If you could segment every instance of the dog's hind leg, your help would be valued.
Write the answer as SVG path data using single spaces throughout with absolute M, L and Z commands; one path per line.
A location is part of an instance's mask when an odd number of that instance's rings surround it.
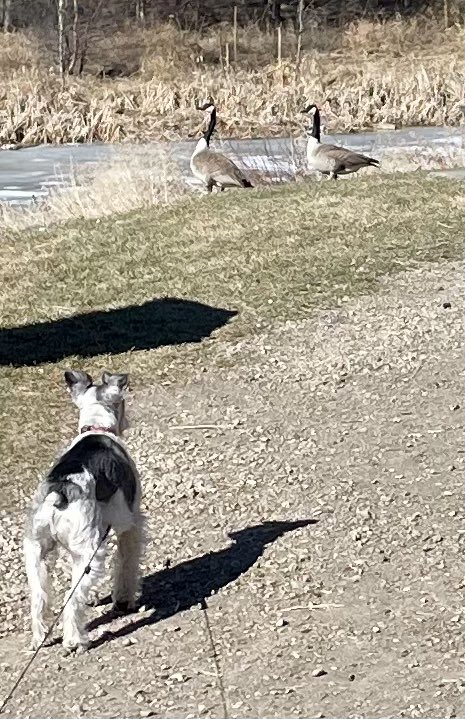
M 123 611 L 134 609 L 136 600 L 136 596 L 139 588 L 139 568 L 140 558 L 142 551 L 142 520 L 139 518 L 135 525 L 130 529 L 124 532 L 119 533 L 117 537 L 117 551 L 112 598 L 116 609 Z
M 63 646 L 67 652 L 88 648 L 88 637 L 85 625 L 85 610 L 92 590 L 104 576 L 106 547 L 102 545 L 92 559 L 93 552 L 90 548 L 80 552 L 73 551 L 72 586 L 67 595 L 67 599 L 72 595 L 64 610 L 63 617 Z
M 31 609 L 32 631 L 33 636 L 32 643 L 33 648 L 37 648 L 41 643 L 46 635 L 47 629 L 44 619 L 44 615 L 48 607 L 49 600 L 48 575 L 48 568 L 46 562 L 46 556 L 54 547 L 54 543 L 50 538 L 50 541 L 45 543 L 35 538 L 25 537 L 23 545 L 25 560 L 26 572 L 31 594 Z

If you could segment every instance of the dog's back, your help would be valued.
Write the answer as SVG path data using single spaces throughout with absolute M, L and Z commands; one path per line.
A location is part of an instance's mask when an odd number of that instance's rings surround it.
M 102 502 L 108 502 L 118 490 L 121 490 L 129 508 L 133 507 L 137 489 L 137 482 L 132 461 L 123 447 L 119 442 L 105 434 L 86 434 L 75 443 L 54 465 L 46 478 L 46 494 L 57 493 L 53 504 L 60 509 L 64 509 L 72 502 L 82 497 L 91 497 L 95 490 L 95 500 Z

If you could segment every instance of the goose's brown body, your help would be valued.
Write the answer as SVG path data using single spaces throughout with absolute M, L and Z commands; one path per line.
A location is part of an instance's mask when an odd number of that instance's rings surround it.
M 307 159 L 309 168 L 328 175 L 332 174 L 336 177 L 342 174 L 349 174 L 357 171 L 363 167 L 370 166 L 378 167 L 379 161 L 364 155 L 350 151 L 344 148 L 332 145 L 320 144 L 315 145 L 308 143 L 307 148 Z
M 215 127 L 216 121 L 216 110 L 212 102 L 200 108 L 206 111 L 210 116 L 208 128 L 204 135 L 198 142 L 190 161 L 191 170 L 194 176 L 198 178 L 207 188 L 210 193 L 215 185 L 222 191 L 227 187 L 241 187 L 248 188 L 253 186 L 242 171 L 237 166 L 233 161 L 221 153 L 213 151 L 209 147 L 210 139 Z
M 314 105 L 307 107 L 304 111 L 312 116 L 313 120 L 311 130 L 307 142 L 307 163 L 310 170 L 316 171 L 335 179 L 340 175 L 349 174 L 357 171 L 363 167 L 371 166 L 379 167 L 379 161 L 366 155 L 354 152 L 342 147 L 320 143 L 320 116 L 318 108 Z

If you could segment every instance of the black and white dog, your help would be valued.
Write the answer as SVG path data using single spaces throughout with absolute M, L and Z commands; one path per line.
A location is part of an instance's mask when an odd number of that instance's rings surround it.
M 74 588 L 94 553 L 89 572 L 84 575 L 63 613 L 63 646 L 69 651 L 86 648 L 88 640 L 85 624 L 84 611 L 91 592 L 104 575 L 106 542 L 102 540 L 109 526 L 117 535 L 117 555 L 112 597 L 116 606 L 121 610 L 134 608 L 139 578 L 139 563 L 142 547 L 142 516 L 140 511 L 141 489 L 137 469 L 119 437 L 128 426 L 125 415 L 124 391 L 128 382 L 128 375 L 103 373 L 100 383 L 94 384 L 91 376 L 81 371 L 66 371 L 65 376 L 66 384 L 73 400 L 79 409 L 79 434 L 51 469 L 35 494 L 26 526 L 24 545 L 26 569 L 31 595 L 33 646 L 38 647 L 48 631 L 43 618 L 48 605 L 48 569 L 46 558 L 53 557 L 53 550 L 60 544 L 70 553 L 72 560 L 72 587 Z

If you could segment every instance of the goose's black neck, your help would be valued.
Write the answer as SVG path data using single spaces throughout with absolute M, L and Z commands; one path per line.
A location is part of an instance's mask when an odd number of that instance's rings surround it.
M 203 136 L 206 142 L 207 146 L 209 146 L 211 137 L 213 133 L 216 123 L 216 110 L 217 109 L 213 108 L 210 114 L 210 120 L 209 125 Z
M 317 107 L 313 116 L 313 122 L 312 126 L 311 135 L 314 138 L 319 142 L 320 142 L 320 113 Z

